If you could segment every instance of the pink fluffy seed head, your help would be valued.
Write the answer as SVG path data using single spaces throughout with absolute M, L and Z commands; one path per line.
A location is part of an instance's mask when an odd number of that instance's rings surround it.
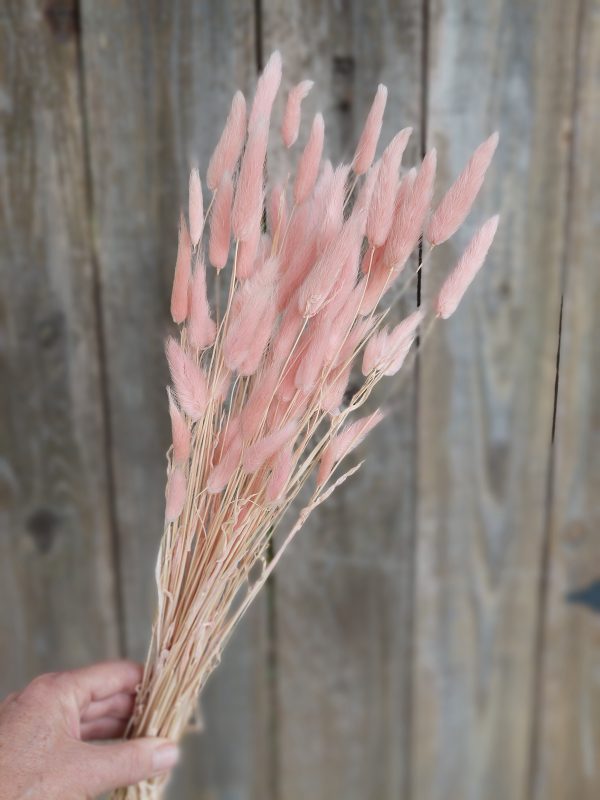
M 435 310 L 438 316 L 444 319 L 448 318 L 453 314 L 466 291 L 483 264 L 493 240 L 499 223 L 499 216 L 495 215 L 486 221 L 473 237 L 453 270 L 446 279 L 440 291 L 435 304 Z
M 323 149 L 324 137 L 324 122 L 323 117 L 319 112 L 314 118 L 309 138 L 301 156 L 298 164 L 294 186 L 294 200 L 297 206 L 306 200 L 314 188 L 318 173 Z
M 417 329 L 422 323 L 425 316 L 424 308 L 418 308 L 395 326 L 390 334 L 390 339 L 393 345 L 397 345 L 414 336 Z
M 300 288 L 298 295 L 298 309 L 304 317 L 314 316 L 325 304 L 334 287 L 339 274 L 347 259 L 352 258 L 358 260 L 362 238 L 362 217 L 357 214 L 346 222 L 340 232 L 327 248 L 310 272 Z
M 266 494 L 266 499 L 268 503 L 276 502 L 282 495 L 291 475 L 294 465 L 293 446 L 288 443 L 282 447 L 273 460 L 273 465 L 271 474 L 267 483 Z
M 357 196 L 355 206 L 357 208 L 363 209 L 366 214 L 369 210 L 373 194 L 381 165 L 381 160 L 377 160 L 369 169 L 366 174 Z
M 323 208 L 316 218 L 319 229 L 317 237 L 317 249 L 319 253 L 323 252 L 337 234 L 341 231 L 344 220 L 344 206 L 346 195 L 346 186 L 350 169 L 349 165 L 341 164 L 335 170 L 326 191 L 323 195 Z
M 265 419 L 265 414 L 271 403 L 279 380 L 279 371 L 274 369 L 268 369 L 261 374 L 259 379 L 254 385 L 250 395 L 241 413 L 241 427 L 244 441 L 251 441 L 258 432 Z
M 387 100 L 387 89 L 384 85 L 380 84 L 378 88 L 358 143 L 352 164 L 352 168 L 356 175 L 362 175 L 368 170 L 373 161 L 380 136 L 384 112 Z
M 187 317 L 189 308 L 189 286 L 191 274 L 192 244 L 183 213 L 180 217 L 178 247 L 171 299 L 171 304 L 170 308 L 173 321 L 177 324 L 183 323 Z
M 203 196 L 201 182 L 198 168 L 193 168 L 190 173 L 189 182 L 189 202 L 188 207 L 190 231 L 190 236 L 194 249 L 198 245 L 201 238 L 204 225 Z
M 191 285 L 190 300 L 190 311 L 188 325 L 188 333 L 190 345 L 196 349 L 203 349 L 213 344 L 216 336 L 216 326 L 210 315 L 210 309 L 207 296 L 206 279 L 206 272 L 203 258 L 199 257 L 196 262 Z
M 259 367 L 273 331 L 276 315 L 276 308 L 274 300 L 267 304 L 255 327 L 249 347 L 243 360 L 239 367 L 239 371 L 240 375 L 247 376 L 253 375 Z
M 246 102 L 242 93 L 238 90 L 233 98 L 230 111 L 222 134 L 210 160 L 207 172 L 207 185 L 212 192 L 217 188 L 225 172 L 233 174 L 244 144 L 246 133 Z
M 177 400 L 182 410 L 194 421 L 200 419 L 205 412 L 208 401 L 208 388 L 206 378 L 202 370 L 192 357 L 184 351 L 179 343 L 172 337 L 168 337 L 166 345 L 166 353 Z
M 187 483 L 185 475 L 181 468 L 177 465 L 168 476 L 165 493 L 166 500 L 165 517 L 167 523 L 174 522 L 181 514 L 185 504 L 187 488 Z
M 415 339 L 414 335 L 406 338 L 396 345 L 392 352 L 387 355 L 384 367 L 381 373 L 385 376 L 393 376 L 400 370 L 403 365 Z
M 337 413 L 343 401 L 349 383 L 352 365 L 348 364 L 349 365 L 338 367 L 335 371 L 328 379 L 319 394 L 319 405 L 322 410 L 330 414 Z
M 231 210 L 233 198 L 233 182 L 230 174 L 225 172 L 219 184 L 214 200 L 211 219 L 209 245 L 209 261 L 218 271 L 226 265 L 228 259 L 231 234 Z
M 297 430 L 297 421 L 291 420 L 281 428 L 269 434 L 248 447 L 243 455 L 242 463 L 246 472 L 250 474 L 254 473 L 283 446 L 295 437 Z
M 263 208 L 263 171 L 267 148 L 268 134 L 268 126 L 264 120 L 260 120 L 249 135 L 245 151 L 242 160 L 234 198 L 231 221 L 233 234 L 238 239 L 243 241 L 252 237 L 257 227 L 260 228 Z
M 495 153 L 500 135 L 496 132 L 481 144 L 475 151 L 464 169 L 445 194 L 432 216 L 426 230 L 426 238 L 433 244 L 438 245 L 450 238 L 458 229 L 468 215 L 484 181 L 485 175 Z
M 297 139 L 300 125 L 302 100 L 308 95 L 315 82 L 308 80 L 304 80 L 295 86 L 289 91 L 282 123 L 281 130 L 282 139 L 285 146 L 289 148 L 294 144 Z
M 376 369 L 383 362 L 389 337 L 387 331 L 383 330 L 374 334 L 369 340 L 365 346 L 362 363 L 362 375 L 367 376 Z
M 240 463 L 243 448 L 241 438 L 238 433 L 234 433 L 227 447 L 223 449 L 223 454 L 219 462 L 213 468 L 209 474 L 206 483 L 206 488 L 209 494 L 213 494 L 220 493 L 226 486 L 233 476 Z
M 173 458 L 176 463 L 186 463 L 190 454 L 190 431 L 186 421 L 175 402 L 170 387 L 167 388 L 168 395 L 169 411 L 171 422 L 173 450 Z
M 366 232 L 369 243 L 376 248 L 384 244 L 392 223 L 395 206 L 395 201 L 399 180 L 398 173 L 403 155 L 412 132 L 412 128 L 406 128 L 398 133 L 390 143 L 384 152 L 372 196 L 367 219 Z
M 294 377 L 295 385 L 301 392 L 307 393 L 313 389 L 321 373 L 324 362 L 329 340 L 329 334 L 331 327 L 331 320 L 325 316 L 316 321 L 309 337 L 306 349 Z
M 259 123 L 262 118 L 269 123 L 274 101 L 281 82 L 282 74 L 282 61 L 280 51 L 274 51 L 268 60 L 258 81 L 248 123 L 248 128 L 250 135 Z
M 236 271 L 236 276 L 238 280 L 245 281 L 252 277 L 259 265 L 259 250 L 261 233 L 258 224 L 252 235 L 246 240 L 240 242 L 237 250 Z

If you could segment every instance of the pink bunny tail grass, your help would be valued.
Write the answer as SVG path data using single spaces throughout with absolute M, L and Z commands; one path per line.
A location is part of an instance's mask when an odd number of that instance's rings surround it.
M 372 163 L 374 158 L 382 127 L 383 116 L 387 100 L 388 89 L 381 83 L 378 88 L 357 146 L 352 164 L 352 168 L 356 175 L 362 175 L 368 170 Z
M 291 476 L 294 465 L 293 445 L 289 443 L 284 445 L 272 460 L 272 471 L 267 483 L 266 492 L 266 502 L 271 503 L 276 502 L 284 493 L 285 488 Z
M 403 155 L 413 128 L 405 128 L 394 137 L 384 152 L 381 161 L 381 167 L 377 171 L 377 180 L 375 184 L 369 208 L 366 229 L 367 239 L 372 246 L 379 247 L 384 243 L 388 235 L 392 222 L 399 179 L 398 174 Z
M 379 173 L 381 166 L 381 160 L 378 160 L 370 167 L 366 174 L 357 196 L 355 206 L 358 209 L 362 209 L 367 214 L 370 208 L 374 190 L 377 182 Z
M 274 301 L 271 299 L 260 317 L 257 321 L 245 356 L 238 369 L 240 375 L 247 376 L 253 375 L 259 367 L 273 331 L 276 317 L 276 307 Z
M 298 163 L 294 188 L 294 202 L 299 205 L 307 199 L 314 187 L 317 177 L 323 149 L 324 139 L 324 120 L 322 114 L 317 113 L 313 121 L 309 138 Z
M 294 144 L 297 139 L 299 131 L 301 116 L 301 104 L 314 85 L 314 82 L 310 80 L 304 80 L 295 86 L 289 91 L 281 128 L 281 134 L 283 142 L 286 148 L 290 148 Z
M 356 215 L 347 221 L 338 235 L 332 242 L 315 265 L 301 286 L 298 295 L 298 309 L 303 316 L 308 318 L 315 315 L 324 305 L 332 292 L 339 274 L 347 259 L 353 257 L 358 261 L 362 239 L 362 220 L 361 215 Z
M 171 422 L 173 450 L 173 458 L 175 463 L 185 463 L 189 460 L 191 438 L 189 429 L 186 421 L 175 402 L 170 387 L 167 388 L 168 397 L 169 411 Z
M 384 415 L 379 409 L 370 415 L 353 422 L 332 439 L 324 450 L 321 458 L 317 475 L 317 485 L 323 485 L 330 476 L 336 463 L 347 455 L 360 444 L 379 422 L 383 419 Z
M 241 413 L 240 421 L 243 440 L 247 442 L 251 441 L 257 434 L 266 417 L 265 412 L 271 402 L 279 381 L 279 370 L 268 368 L 260 374 L 258 382 L 254 384 L 252 391 Z
M 298 429 L 298 424 L 295 420 L 291 420 L 281 428 L 269 434 L 248 447 L 243 455 L 242 460 L 243 467 L 246 472 L 250 474 L 254 473 L 270 458 L 282 447 L 295 437 Z
M 281 82 L 282 74 L 282 59 L 279 51 L 274 51 L 270 57 L 258 81 L 248 123 L 248 128 L 250 135 L 259 123 L 259 120 L 264 119 L 269 123 L 274 101 Z
M 347 366 L 342 365 L 335 370 L 329 377 L 319 395 L 319 405 L 322 410 L 330 414 L 336 414 L 341 406 L 349 383 L 352 365 L 348 364 Z
M 242 160 L 234 198 L 232 213 L 232 229 L 235 237 L 242 241 L 251 237 L 260 221 L 262 214 L 263 182 L 263 169 L 266 155 L 269 129 L 265 120 L 261 119 L 255 126 L 249 135 L 244 154 Z
M 231 211 L 233 199 L 233 183 L 230 173 L 224 172 L 215 195 L 211 217 L 209 245 L 209 261 L 219 272 L 226 264 L 228 259 L 231 234 Z
M 313 389 L 320 375 L 325 360 L 332 321 L 325 316 L 317 321 L 309 337 L 306 349 L 294 377 L 295 386 L 302 392 L 307 393 Z
M 208 388 L 206 378 L 202 370 L 174 338 L 168 337 L 166 345 L 166 353 L 177 400 L 181 408 L 191 419 L 195 421 L 201 418 L 206 409 L 208 401 Z
M 166 502 L 165 515 L 165 522 L 172 523 L 181 515 L 186 501 L 187 485 L 185 474 L 180 466 L 176 466 L 168 476 L 165 493 Z
M 326 186 L 323 187 L 322 207 L 316 219 L 316 224 L 320 226 L 317 237 L 317 249 L 320 253 L 327 247 L 335 236 L 341 231 L 344 220 L 344 207 L 346 196 L 346 187 L 350 169 L 349 165 L 342 164 L 336 168 Z
M 240 241 L 237 253 L 236 270 L 236 277 L 241 281 L 246 280 L 252 276 L 256 271 L 259 252 L 260 238 L 261 240 L 260 220 L 256 219 L 254 228 L 246 240 Z
M 422 229 L 432 198 L 436 170 L 437 158 L 436 150 L 432 149 L 425 156 L 412 184 L 412 190 L 407 189 L 407 193 L 402 198 L 402 208 L 399 207 L 386 244 L 383 260 L 387 267 L 397 270 L 402 268 L 417 245 L 421 235 Z
M 191 285 L 190 300 L 190 309 L 188 325 L 188 335 L 191 346 L 196 349 L 203 349 L 213 344 L 216 334 L 216 326 L 210 315 L 210 309 L 207 296 L 206 283 L 206 272 L 203 258 L 199 256 L 196 261 Z
M 225 364 L 231 371 L 240 367 L 248 357 L 254 344 L 254 336 L 256 329 L 265 314 L 274 314 L 273 287 L 274 270 L 276 266 L 276 259 L 268 261 L 261 271 L 250 280 L 239 288 L 234 296 L 232 304 L 232 317 L 223 344 L 223 355 Z
M 222 134 L 210 160 L 206 179 L 208 188 L 213 191 L 217 188 L 225 172 L 233 174 L 242 150 L 246 136 L 246 102 L 243 93 L 237 90 L 233 98 L 229 114 Z
M 461 173 L 445 194 L 432 216 L 426 230 L 426 237 L 431 244 L 438 245 L 450 238 L 458 229 L 468 215 L 484 181 L 485 175 L 495 153 L 499 139 L 499 135 L 496 131 L 478 147 Z
M 238 432 L 235 432 L 224 451 L 220 460 L 209 473 L 206 483 L 206 488 L 209 494 L 213 494 L 220 493 L 226 486 L 239 466 L 240 466 L 243 447 L 242 440 Z
M 180 217 L 178 247 L 170 307 L 172 319 L 177 324 L 183 323 L 187 317 L 189 308 L 189 286 L 191 274 L 192 244 L 183 213 Z
M 198 168 L 193 168 L 190 173 L 189 182 L 189 199 L 188 208 L 190 232 L 190 236 L 193 247 L 197 247 L 202 235 L 204 223 L 203 197 L 200 177 Z
M 473 237 L 451 273 L 446 279 L 439 293 L 435 303 L 434 309 L 438 317 L 446 320 L 453 314 L 469 286 L 482 266 L 492 243 L 499 223 L 499 215 L 495 215 L 486 221 Z

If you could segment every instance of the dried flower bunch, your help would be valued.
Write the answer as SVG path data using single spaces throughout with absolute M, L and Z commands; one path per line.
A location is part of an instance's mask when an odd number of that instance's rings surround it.
M 354 418 L 381 378 L 399 372 L 424 321 L 450 317 L 486 257 L 499 221 L 494 215 L 479 229 L 444 284 L 431 308 L 421 307 L 393 327 L 386 326 L 400 276 L 421 240 L 430 249 L 451 237 L 468 215 L 498 143 L 497 133 L 482 143 L 435 209 L 431 211 L 436 165 L 436 150 L 428 151 L 419 167 L 401 172 L 401 163 L 412 129 L 401 130 L 386 146 L 380 159 L 374 162 L 387 96 L 384 85 L 378 88 L 351 163 L 334 167 L 323 158 L 324 119 L 317 113 L 292 179 L 266 189 L 264 177 L 272 106 L 281 81 L 281 56 L 274 52 L 260 77 L 249 115 L 243 95 L 236 92 L 223 133 L 208 165 L 206 183 L 213 196 L 205 215 L 199 171 L 190 174 L 188 222 L 182 215 L 171 303 L 172 320 L 180 326 L 180 337 L 168 339 L 166 349 L 173 385 L 167 392 L 174 440 L 168 454 L 165 527 L 157 564 L 158 606 L 146 668 L 129 734 L 181 738 L 195 707 L 199 691 L 217 664 L 228 636 L 312 510 L 358 467 L 340 475 L 340 464 L 382 418 L 381 411 Z M 280 133 L 285 146 L 290 149 L 298 138 L 301 104 L 313 84 L 305 80 L 289 91 Z M 266 558 L 271 536 L 294 500 L 306 485 L 310 498 L 271 561 Z M 159 797 L 164 787 L 159 780 L 118 792 L 117 797 Z M 350 374 L 356 363 L 362 367 L 362 384 L 347 397 Z M 212 309 L 207 295 L 207 268 L 216 270 L 216 294 Z M 230 271 L 221 309 L 217 289 L 226 269 Z

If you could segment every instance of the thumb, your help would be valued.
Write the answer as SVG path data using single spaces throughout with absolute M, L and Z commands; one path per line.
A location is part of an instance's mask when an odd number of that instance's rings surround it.
M 79 787 L 86 793 L 94 796 L 110 790 L 137 783 L 143 780 L 163 774 L 172 768 L 178 762 L 179 752 L 178 747 L 166 738 L 141 738 L 105 745 L 80 743 L 74 762 L 77 766 Z

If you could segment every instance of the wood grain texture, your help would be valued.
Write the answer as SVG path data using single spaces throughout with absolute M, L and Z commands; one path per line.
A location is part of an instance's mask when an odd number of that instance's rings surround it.
M 399 405 L 370 437 L 368 459 L 362 471 L 340 489 L 305 527 L 277 570 L 273 590 L 275 617 L 274 666 L 277 682 L 277 714 L 275 722 L 278 797 L 288 800 L 328 800 L 335 797 L 359 800 L 403 797 L 407 780 L 412 550 L 414 499 L 414 393 L 410 374 Z M 413 124 L 416 130 L 405 163 L 413 162 L 419 151 L 421 26 L 419 2 L 310 2 L 297 5 L 267 0 L 262 3 L 263 50 L 265 57 L 276 47 L 282 50 L 287 84 L 311 76 L 317 83 L 304 104 L 303 144 L 314 111 L 324 112 L 328 154 L 335 162 L 349 160 L 379 81 L 391 87 L 382 138 L 385 143 L 403 126 Z
M 423 358 L 419 391 L 419 472 L 417 526 L 417 571 L 413 797 L 431 800 L 529 798 L 529 745 L 531 736 L 541 572 L 543 560 L 563 255 L 577 7 L 557 0 L 542 3 L 454 1 L 439 0 L 430 4 L 428 141 L 439 148 L 441 184 L 448 185 L 478 142 L 499 127 L 502 141 L 486 187 L 467 230 L 443 249 L 424 278 L 426 296 L 431 296 L 443 266 L 453 262 L 476 223 L 500 208 L 502 222 L 487 265 L 453 320 L 438 329 Z
M 542 663 L 537 751 L 534 763 L 534 798 L 548 800 L 567 798 L 591 800 L 600 793 L 600 602 L 592 603 L 591 586 L 600 594 L 600 505 L 597 497 L 600 481 L 600 339 L 598 332 L 598 310 L 600 306 L 600 272 L 598 268 L 600 188 L 596 177 L 600 172 L 600 156 L 597 145 L 600 101 L 600 6 L 597 0 L 584 0 L 581 5 L 572 137 L 573 143 L 564 253 L 565 281 L 555 442 L 555 461 L 551 510 L 546 625 L 540 642 Z
M 1 693 L 17 688 L 40 671 L 74 666 L 116 654 L 118 643 L 106 475 L 98 353 L 94 305 L 94 283 L 87 211 L 84 150 L 79 90 L 76 28 L 72 15 L 57 24 L 51 5 L 30 1 L 5 3 L 0 18 L 0 611 Z
M 164 510 L 165 456 L 169 434 L 165 387 L 168 379 L 162 341 L 170 328 L 168 312 L 180 204 L 186 207 L 189 166 L 197 161 L 203 176 L 236 88 L 248 89 L 255 81 L 254 8 L 243 2 L 123 2 L 104 4 L 84 0 L 82 4 L 86 100 L 93 181 L 93 217 L 100 273 L 108 374 L 112 449 L 127 648 L 136 658 L 144 655 L 150 631 L 150 620 L 155 604 L 154 566 Z M 266 740 L 263 687 L 267 678 L 263 657 L 262 613 L 260 602 L 241 626 L 204 698 L 206 736 L 189 739 L 183 766 L 173 785 L 173 796 L 180 798 L 237 798 L 268 797 L 268 771 L 265 766 Z

